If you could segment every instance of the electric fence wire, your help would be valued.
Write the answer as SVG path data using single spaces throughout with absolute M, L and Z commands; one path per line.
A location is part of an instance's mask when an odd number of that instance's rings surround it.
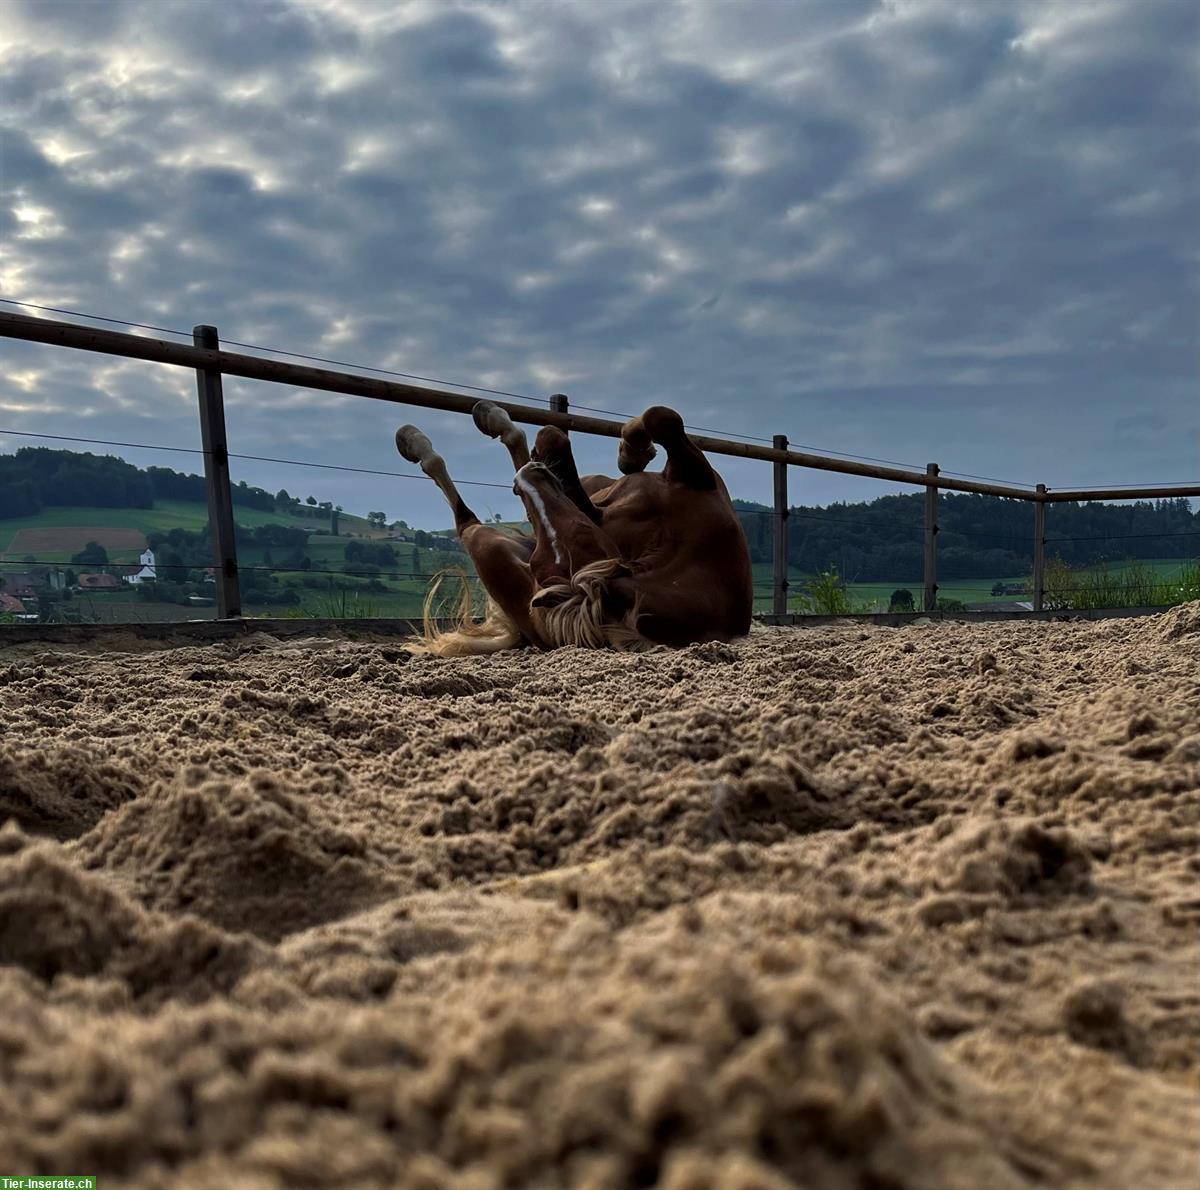
M 321 578 L 347 577 L 409 579 L 432 579 L 442 577 L 458 578 L 460 574 L 453 569 L 436 572 L 416 572 L 393 570 L 306 569 L 302 567 L 249 564 L 238 564 L 238 573 L 250 572 L 310 576 Z M 96 563 L 63 562 L 40 559 L 0 560 L 0 567 L 10 568 L 36 566 L 61 570 L 100 569 L 138 569 L 137 564 L 116 562 Z M 155 563 L 154 570 L 172 572 L 216 569 L 210 563 Z M 462 572 L 462 577 L 477 582 L 478 575 Z
M 352 467 L 347 465 L 229 452 L 228 457 L 232 459 L 346 472 L 412 480 L 430 480 L 425 474 L 398 472 L 381 469 Z M 203 449 L 55 434 L 0 428 L 0 436 L 7 435 L 37 439 L 201 455 L 207 454 Z M 811 513 L 789 508 L 786 516 L 824 523 L 841 524 L 863 529 L 893 531 L 893 525 L 863 519 L 832 516 L 825 513 Z M 1046 538 L 1046 544 L 1095 540 L 1129 540 L 1200 536 L 1200 530 L 1164 533 L 1118 534 Z M 943 532 L 958 534 L 962 536 L 1009 540 L 1025 540 L 1024 535 L 995 533 L 981 530 L 958 530 L 948 526 L 940 526 Z M 511 484 L 455 478 L 455 484 L 511 491 Z M 775 516 L 775 510 L 766 508 L 735 509 L 739 516 Z M 925 531 L 919 526 L 910 526 L 907 531 L 917 533 Z
M 1200 531 L 1175 531 L 1168 533 L 1156 534 L 1152 533 L 1132 534 L 1107 534 L 1078 537 L 1058 537 L 1045 539 L 1046 545 L 1065 542 L 1130 540 L 1144 540 L 1162 538 L 1191 537 L 1200 537 Z
M 359 468 L 350 466 L 228 452 L 228 458 L 236 459 L 374 475 L 396 478 L 432 481 L 422 473 L 402 473 L 378 469 Z M 59 441 L 63 441 L 205 455 L 211 453 L 199 448 L 189 448 L 152 444 L 104 440 L 75 436 L 57 435 L 0 428 L 0 436 L 10 435 Z M 496 488 L 511 491 L 511 484 L 455 478 L 455 483 L 470 486 Z

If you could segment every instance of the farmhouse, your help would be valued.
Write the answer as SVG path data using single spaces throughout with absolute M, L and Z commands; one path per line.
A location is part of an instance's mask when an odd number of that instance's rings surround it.
M 33 573 L 14 573 L 4 574 L 0 571 L 0 578 L 4 579 L 3 588 L 4 592 L 9 595 L 21 600 L 36 600 L 40 580 Z
M 148 548 L 140 555 L 140 567 L 132 573 L 125 576 L 124 581 L 131 584 L 136 585 L 146 582 L 156 581 L 156 574 L 155 557 L 153 551 Z

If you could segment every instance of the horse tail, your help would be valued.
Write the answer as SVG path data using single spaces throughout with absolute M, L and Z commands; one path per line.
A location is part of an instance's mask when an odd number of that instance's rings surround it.
M 521 632 L 513 621 L 491 597 L 487 596 L 483 620 L 476 620 L 473 591 L 468 577 L 463 570 L 443 570 L 436 575 L 424 600 L 422 616 L 422 639 L 415 647 L 417 651 L 448 657 L 495 653 L 517 647 L 521 642 Z M 449 628 L 439 628 L 435 614 L 437 599 L 443 580 L 448 577 L 458 578 L 461 584 L 459 603 L 449 618 Z

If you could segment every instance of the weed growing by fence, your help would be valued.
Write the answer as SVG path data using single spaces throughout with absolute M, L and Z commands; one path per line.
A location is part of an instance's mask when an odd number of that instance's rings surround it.
M 1165 607 L 1200 599 L 1200 560 L 1185 563 L 1178 575 L 1164 575 L 1145 563 L 1132 562 L 1118 571 L 1075 569 L 1056 556 L 1045 564 L 1044 605 L 1047 610 L 1088 610 L 1129 607 Z
M 795 597 L 793 610 L 802 614 L 837 615 L 848 615 L 860 610 L 850 599 L 845 583 L 835 568 L 821 573 L 806 583 L 802 592 Z
M 1178 576 L 1165 576 L 1142 564 L 1135 564 L 1118 573 L 1104 572 L 1082 575 L 1077 589 L 1073 594 L 1070 606 L 1079 609 L 1146 606 L 1170 606 L 1200 598 L 1200 561 L 1186 564 Z

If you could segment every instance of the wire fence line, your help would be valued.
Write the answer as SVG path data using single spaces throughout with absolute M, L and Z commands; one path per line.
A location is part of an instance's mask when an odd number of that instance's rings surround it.
M 1046 539 L 1046 545 L 1062 542 L 1098 541 L 1135 540 L 1146 540 L 1160 538 L 1200 537 L 1200 531 L 1177 531 L 1169 533 L 1113 534 L 1106 534 L 1077 537 L 1058 537 Z
M 411 480 L 432 481 L 424 473 L 395 471 L 235 452 L 227 452 L 230 459 Z M 204 456 L 209 453 L 198 447 L 185 447 L 0 428 L 0 434 L 45 440 L 180 453 Z M 787 516 L 818 523 L 833 524 L 874 531 L 885 529 L 890 532 L 895 530 L 894 524 L 858 517 L 844 517 L 822 512 L 809 512 L 793 505 L 787 511 Z M 1183 531 L 1171 533 L 1107 534 L 1073 537 L 1047 537 L 1046 545 L 1094 540 L 1105 541 L 1163 539 L 1178 537 L 1200 537 L 1200 532 Z M 998 533 L 991 531 L 958 528 L 946 525 L 941 528 L 942 532 L 968 538 L 1028 542 L 1028 535 Z M 454 481 L 461 485 L 512 491 L 511 484 L 462 478 Z M 774 510 L 769 508 L 734 508 L 738 516 L 775 516 Z M 925 533 L 923 525 L 912 525 L 904 531 L 918 535 Z
M 308 461 L 227 452 L 226 458 L 236 459 L 374 475 L 411 480 L 434 482 L 423 473 L 398 472 Z M 143 443 L 123 442 L 74 436 L 58 435 L 0 428 L 0 436 L 10 435 L 50 440 L 195 454 L 207 457 L 213 453 L 199 448 L 189 448 Z M 455 483 L 464 485 L 497 488 L 511 491 L 512 485 L 493 482 L 456 478 Z
M 254 461 L 403 479 L 432 481 L 424 474 L 355 467 L 346 465 L 228 452 L 228 458 L 246 461 Z M 192 454 L 203 456 L 207 454 L 202 448 L 195 448 L 101 439 L 0 428 L 0 434 L 48 440 Z M 1169 533 L 1129 534 L 1107 534 L 1073 537 L 1046 538 L 1046 543 L 1098 540 L 1130 540 L 1178 537 L 1200 537 L 1200 531 L 1182 531 Z M 893 528 L 859 518 L 847 518 L 807 512 L 793 506 L 788 509 L 787 516 L 819 521 L 869 528 Z M 944 526 L 941 531 L 963 536 L 1028 541 L 1027 535 L 997 533 L 990 531 L 960 529 Z M 456 478 L 456 484 L 511 491 L 511 484 Z M 774 516 L 774 510 L 767 508 L 734 508 L 739 516 Z M 923 526 L 912 526 L 912 532 L 924 533 Z
M 410 373 L 231 339 L 221 339 L 222 345 L 338 367 L 504 397 L 536 407 L 546 404 L 547 400 L 514 391 L 475 385 L 421 374 Z M 191 341 L 194 336 L 191 332 L 65 308 L 0 297 L 0 303 L 116 325 L 148 330 L 171 335 Z M 921 469 L 915 464 L 873 456 L 869 456 L 793 441 L 789 437 L 789 446 L 830 457 L 870 462 L 914 470 Z M 709 434 L 769 445 L 773 444 L 773 438 L 746 434 L 687 423 L 684 428 L 697 433 Z M 1034 485 L 1022 482 L 999 479 L 946 470 L 943 474 L 1033 489 Z M 629 420 L 634 414 L 574 403 L 571 408 Z
M 185 447 L 29 431 L 0 427 L 0 434 L 46 440 L 190 454 L 204 456 L 210 453 L 199 447 Z M 423 473 L 395 471 L 277 457 L 228 452 L 227 458 L 410 480 L 432 481 Z M 894 529 L 893 525 L 861 518 L 847 518 L 820 512 L 808 512 L 797 506 L 787 509 L 787 516 L 819 522 L 871 529 Z M 1137 540 L 1178 537 L 1200 537 L 1200 530 L 1166 533 L 1116 534 L 1045 538 L 1047 544 L 1099 540 Z M 1028 541 L 1028 536 L 943 526 L 941 531 L 971 538 Z M 455 477 L 456 484 L 512 491 L 511 484 Z M 734 508 L 738 516 L 775 516 L 774 510 L 769 508 Z M 923 525 L 909 527 L 913 533 L 924 533 Z M 846 456 L 860 458 L 868 456 Z
M 541 402 L 520 393 L 455 382 L 233 340 L 221 340 L 212 326 L 195 327 L 190 345 L 173 344 L 81 325 L 0 313 L 0 331 L 7 336 L 134 359 L 154 360 L 195 370 L 198 377 L 202 435 L 208 450 L 15 431 L 20 436 L 202 455 L 211 499 L 220 615 L 238 615 L 237 587 L 232 578 L 238 571 L 228 463 L 231 459 L 396 478 L 427 478 L 415 473 L 232 452 L 227 449 L 220 382 L 222 375 L 293 385 L 459 413 L 471 412 L 475 400 L 460 393 L 378 381 L 346 372 L 330 372 L 227 351 L 230 346 L 272 354 L 511 398 L 528 404 L 506 405 L 514 420 L 541 425 L 561 425 L 584 433 L 617 436 L 621 423 L 571 415 L 570 403 L 560 393 L 550 399 L 550 415 L 533 411 Z M 936 590 L 937 536 L 941 528 L 947 542 L 1029 542 L 1029 536 L 938 524 L 939 488 L 1035 502 L 1033 553 L 1035 606 L 1040 606 L 1045 545 L 1078 541 L 1163 540 L 1175 537 L 1200 537 L 1199 531 L 1046 538 L 1044 505 L 1057 502 L 1200 494 L 1200 486 L 1104 493 L 1060 488 L 1054 496 L 1045 485 L 1011 487 L 971 473 L 941 471 L 931 463 L 924 473 L 891 469 L 912 466 L 872 456 L 830 451 L 818 456 L 780 434 L 771 439 L 734 432 L 742 442 L 705 438 L 695 440 L 707 452 L 773 462 L 776 480 L 774 508 L 739 509 L 739 515 L 774 517 L 774 593 L 778 605 L 787 587 L 787 518 L 793 515 L 806 521 L 889 535 L 894 539 L 921 532 L 925 542 L 925 603 L 930 603 Z M 804 511 L 786 506 L 786 468 L 793 465 L 924 486 L 925 512 L 922 526 L 898 526 L 885 517 L 841 516 L 826 510 Z M 11 304 L 188 338 L 188 332 L 60 308 L 0 299 Z M 389 571 L 373 564 L 365 570 L 315 571 L 326 576 L 416 578 L 416 571 Z M 313 568 L 252 566 L 240 568 L 246 573 L 313 574 Z M 509 484 L 465 479 L 461 484 L 507 490 Z M 979 483 L 937 478 L 955 475 L 980 479 Z M 620 417 L 625 415 L 588 406 L 575 407 Z M 703 426 L 687 426 L 690 431 L 721 433 Z M 772 449 L 742 443 L 769 443 Z M 753 537 L 762 546 L 762 533 Z

